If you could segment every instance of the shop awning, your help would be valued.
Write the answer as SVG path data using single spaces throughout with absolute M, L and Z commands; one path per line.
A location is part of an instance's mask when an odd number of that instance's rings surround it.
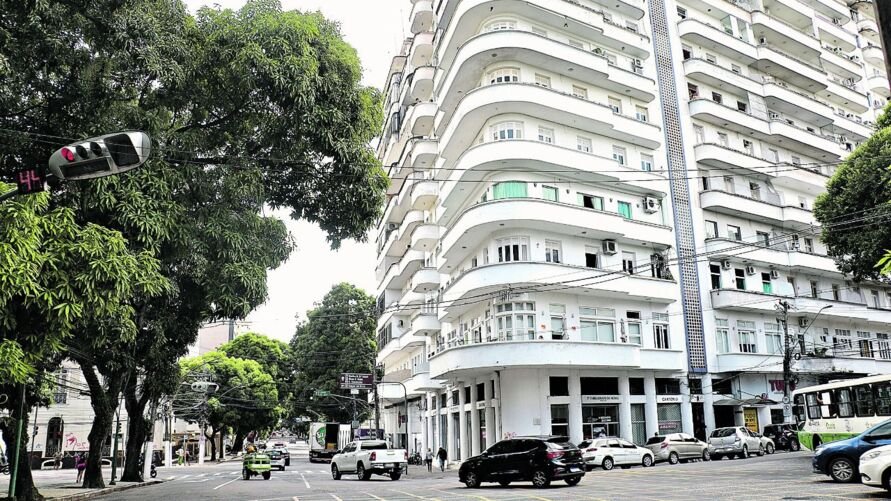
M 726 398 L 714 401 L 712 405 L 719 406 L 757 406 L 776 405 L 778 402 L 769 399 L 753 398 L 746 399 Z

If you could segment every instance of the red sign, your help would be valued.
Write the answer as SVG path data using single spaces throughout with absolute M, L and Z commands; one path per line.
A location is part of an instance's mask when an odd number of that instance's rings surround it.
M 43 192 L 44 190 L 44 178 L 43 174 L 39 168 L 30 168 L 18 172 L 16 177 L 18 193 L 23 195 L 32 193 Z

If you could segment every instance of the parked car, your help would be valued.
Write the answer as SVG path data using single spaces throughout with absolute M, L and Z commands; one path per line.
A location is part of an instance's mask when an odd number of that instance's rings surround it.
M 886 445 L 875 448 L 861 455 L 859 461 L 859 469 L 861 481 L 865 485 L 882 488 L 891 491 L 891 445 Z
M 285 466 L 290 466 L 290 453 L 287 447 L 281 446 L 283 447 L 277 447 L 273 450 L 279 451 L 284 458 L 285 462 Z
M 765 436 L 760 433 L 749 430 L 750 434 L 755 437 L 759 439 L 761 448 L 763 448 L 764 453 L 769 455 L 775 453 L 775 444 L 772 438 Z
M 591 439 L 582 442 L 578 445 L 587 469 L 599 466 L 606 470 L 611 470 L 615 466 L 621 466 L 627 468 L 633 465 L 652 466 L 655 461 L 653 453 L 650 449 L 644 448 L 617 437 L 609 437 L 605 438 Z
M 771 438 L 775 445 L 776 449 L 780 449 L 792 451 L 797 451 L 802 448 L 798 439 L 798 425 L 793 423 L 785 423 L 781 424 L 775 424 L 764 426 L 764 436 Z
M 749 430 L 746 427 L 739 426 L 735 427 L 730 427 L 720 428 L 713 430 L 709 437 L 708 441 L 709 451 L 713 459 L 719 460 L 726 456 L 731 458 L 738 457 L 742 459 L 748 458 L 750 454 L 755 453 L 761 456 L 765 454 L 765 446 L 762 442 L 760 436 L 756 436 Z
M 542 488 L 549 486 L 553 480 L 563 480 L 570 486 L 577 485 L 585 474 L 585 466 L 580 450 L 565 436 L 531 436 L 518 437 L 498 442 L 479 455 L 470 458 L 461 464 L 459 471 L 459 480 L 471 489 L 477 487 L 483 482 L 497 482 L 504 487 L 515 481 L 531 481 L 535 487 Z
M 820 445 L 816 450 L 811 464 L 815 473 L 821 473 L 829 475 L 835 482 L 853 482 L 860 479 L 859 464 L 862 455 L 880 446 L 891 445 L 891 420 L 887 420 L 868 429 L 859 435 L 845 440 L 841 440 Z
M 653 452 L 655 461 L 667 461 L 671 464 L 676 464 L 681 461 L 694 460 L 699 459 L 707 462 L 711 457 L 708 445 L 704 442 L 686 433 L 675 433 L 662 436 L 655 436 L 650 438 L 646 444 L 646 448 Z
M 343 472 L 354 472 L 360 480 L 368 480 L 372 474 L 387 475 L 394 481 L 399 480 L 406 467 L 407 461 L 407 452 L 403 449 L 393 449 L 383 440 L 358 440 L 349 443 L 332 457 L 331 472 L 334 480 L 340 480 Z
M 284 456 L 279 449 L 270 449 L 265 452 L 268 457 L 271 468 L 275 469 L 279 469 L 282 471 L 284 471 L 287 465 L 286 460 Z

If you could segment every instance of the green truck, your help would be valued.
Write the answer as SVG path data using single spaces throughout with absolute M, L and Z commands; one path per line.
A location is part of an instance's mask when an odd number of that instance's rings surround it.
M 270 458 L 266 454 L 260 453 L 249 453 L 244 456 L 243 463 L 242 478 L 245 480 L 249 480 L 252 476 L 261 475 L 265 481 L 271 477 L 271 469 Z

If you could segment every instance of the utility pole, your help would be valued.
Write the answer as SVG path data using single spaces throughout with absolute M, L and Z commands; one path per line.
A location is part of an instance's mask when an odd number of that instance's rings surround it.
M 20 461 L 19 456 L 21 452 L 21 448 L 20 446 L 22 437 L 23 417 L 25 406 L 25 395 L 26 387 L 25 383 L 21 383 L 21 399 L 19 417 L 17 421 L 17 429 L 14 450 L 10 467 L 11 467 L 11 473 L 8 493 L 10 499 L 14 499 L 16 495 L 16 486 Z
M 778 314 L 777 320 L 782 324 L 783 332 L 783 405 L 784 421 L 790 421 L 792 417 L 791 413 L 790 398 L 791 370 L 792 351 L 788 329 L 788 314 L 790 306 L 787 300 L 779 300 L 775 308 Z
M 378 374 L 378 367 L 380 366 L 375 365 L 373 372 L 373 379 L 374 401 L 375 423 L 375 428 L 372 435 L 375 438 L 381 438 L 377 436 L 380 427 L 380 414 L 379 405 L 378 386 L 378 382 L 377 378 Z

